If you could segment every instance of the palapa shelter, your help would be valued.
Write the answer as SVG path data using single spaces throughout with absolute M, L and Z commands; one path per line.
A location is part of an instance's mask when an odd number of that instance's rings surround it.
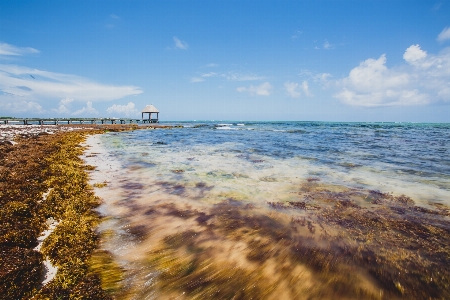
M 159 110 L 151 104 L 149 105 L 147 105 L 142 111 L 142 120 L 145 121 L 144 118 L 144 114 L 147 113 L 149 114 L 148 118 L 148 122 L 151 123 L 158 123 L 159 121 L 158 114 L 159 116 Z M 156 113 L 156 119 L 151 119 L 152 113 Z

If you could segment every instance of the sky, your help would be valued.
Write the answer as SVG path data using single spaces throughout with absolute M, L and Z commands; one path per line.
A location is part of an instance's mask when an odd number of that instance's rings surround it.
M 391 122 L 450 122 L 450 0 L 314 0 L 181 0 L 124 1 L 112 0 L 45 0 L 39 1 L 1 0 L 0 5 L 0 116 L 27 117 L 117 117 L 141 118 L 141 109 L 150 103 L 160 110 L 160 121 L 207 120 Z

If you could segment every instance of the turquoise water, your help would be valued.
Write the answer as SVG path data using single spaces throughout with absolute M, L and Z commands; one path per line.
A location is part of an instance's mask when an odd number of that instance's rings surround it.
M 450 124 L 380 123 L 336 123 L 314 122 L 179 122 L 184 128 L 167 130 L 139 131 L 108 136 L 104 135 L 104 141 L 123 164 L 149 164 L 154 167 L 155 160 L 170 154 L 172 156 L 204 153 L 201 160 L 207 160 L 219 154 L 233 157 L 229 164 L 261 160 L 265 161 L 253 164 L 252 169 L 267 169 L 267 164 L 278 165 L 288 173 L 295 170 L 282 163 L 295 160 L 298 164 L 303 163 L 309 168 L 307 176 L 318 176 L 336 183 L 395 192 L 405 193 L 418 200 L 447 202 L 450 189 Z M 193 165 L 192 160 L 179 163 L 186 166 Z M 108 144 L 109 140 L 120 141 L 117 145 Z M 149 156 L 145 158 L 141 156 L 140 152 L 148 152 Z M 166 162 L 160 161 L 163 166 L 170 169 Z
M 109 252 L 123 270 L 124 278 L 116 297 L 123 299 L 231 299 L 235 297 L 266 299 L 396 299 L 403 293 L 408 298 L 422 298 L 434 291 L 444 298 L 450 294 L 448 289 L 450 228 L 450 124 L 288 122 L 208 122 L 171 122 L 184 128 L 145 130 L 98 135 L 93 142 L 97 146 L 87 162 L 99 166 L 92 176 L 94 182 L 107 182 L 107 187 L 95 190 L 105 203 L 98 209 L 106 218 L 97 230 L 104 234 L 100 247 Z M 418 248 L 422 254 L 422 259 L 417 259 Z

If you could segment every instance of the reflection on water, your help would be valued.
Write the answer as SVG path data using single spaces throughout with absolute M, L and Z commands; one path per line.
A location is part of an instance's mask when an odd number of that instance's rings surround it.
M 108 187 L 96 190 L 106 203 L 99 209 L 107 218 L 98 230 L 103 233 L 102 249 L 111 255 L 122 271 L 119 277 L 117 271 L 105 272 L 102 276 L 109 285 L 115 280 L 116 287 L 110 289 L 118 299 L 336 299 L 448 298 L 450 294 L 450 254 L 449 165 L 442 153 L 448 154 L 449 133 L 447 127 L 381 126 L 317 124 L 269 123 L 220 126 L 223 130 L 216 130 L 213 124 L 207 123 L 197 127 L 172 130 L 141 131 L 97 137 L 104 145 L 103 166 L 93 173 L 93 180 L 103 181 L 107 175 Z M 427 152 L 417 145 L 420 138 L 427 143 Z

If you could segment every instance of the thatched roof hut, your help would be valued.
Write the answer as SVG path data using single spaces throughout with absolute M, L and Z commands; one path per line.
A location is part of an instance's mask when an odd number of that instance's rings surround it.
M 155 123 L 159 122 L 159 110 L 152 104 L 148 105 L 142 110 L 142 118 L 144 121 L 144 114 L 147 113 L 149 114 L 148 118 L 148 122 L 151 123 Z M 156 113 L 156 119 L 152 119 L 151 117 L 152 113 Z

